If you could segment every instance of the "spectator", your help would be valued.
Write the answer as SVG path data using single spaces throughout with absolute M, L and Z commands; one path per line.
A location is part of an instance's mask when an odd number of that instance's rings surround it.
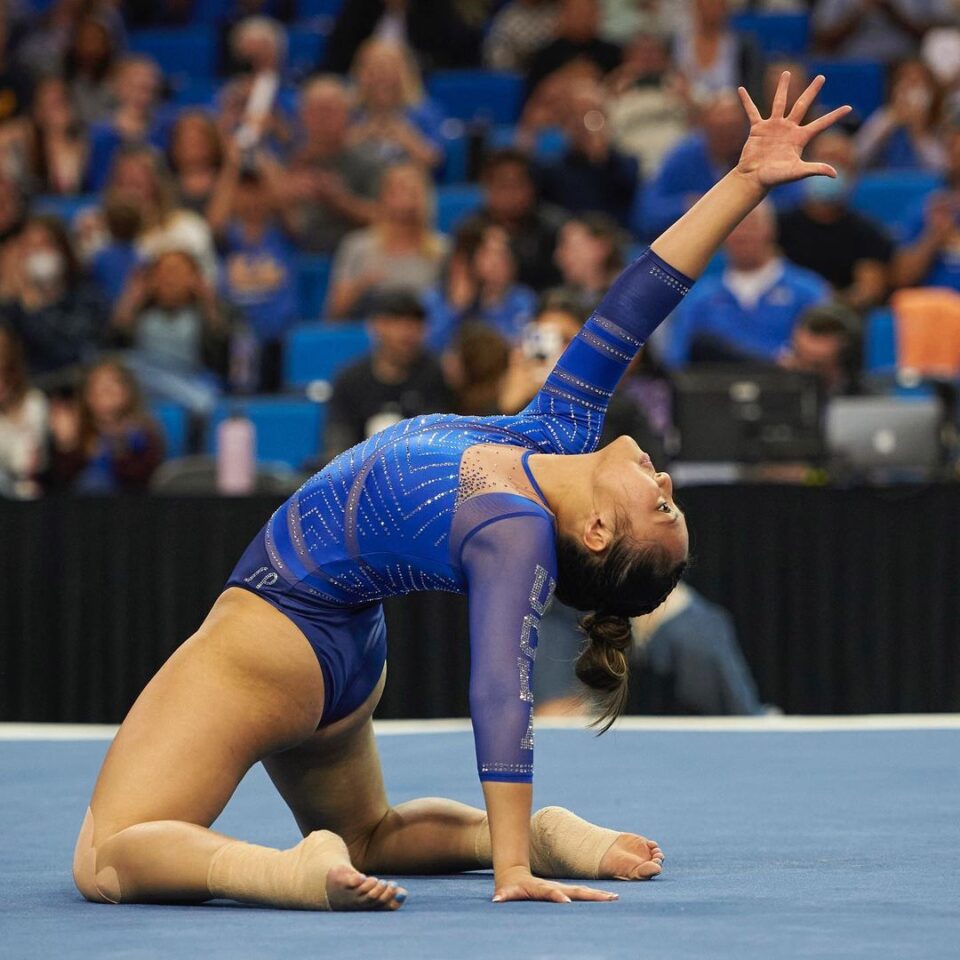
M 349 97 L 345 86 L 339 78 L 328 76 L 314 79 L 304 87 L 301 99 L 301 125 L 304 142 L 294 155 L 283 183 L 283 195 L 299 244 L 314 252 L 331 253 L 352 228 L 367 226 L 373 221 L 376 210 L 375 198 L 383 165 L 369 145 L 348 146 L 349 112 Z
M 860 166 L 864 168 L 942 170 L 945 162 L 944 149 L 937 135 L 943 118 L 944 96 L 935 76 L 928 66 L 920 60 L 909 60 L 899 65 L 893 73 L 889 102 L 871 115 L 856 134 L 856 147 Z
M 634 157 L 621 153 L 612 143 L 613 134 L 612 125 L 608 122 L 606 102 L 601 86 L 589 81 L 583 81 L 572 86 L 568 103 L 566 125 L 569 146 L 562 156 L 543 166 L 540 177 L 543 198 L 574 213 L 589 212 L 602 212 L 625 226 L 628 221 L 639 179 L 638 163 Z
M 483 52 L 485 65 L 490 69 L 522 72 L 526 70 L 533 54 L 552 40 L 556 26 L 557 12 L 557 0 L 513 0 L 500 9 L 491 22 L 484 44 Z
M 581 82 L 601 83 L 603 75 L 593 62 L 583 59 L 575 59 L 545 77 L 530 94 L 525 104 L 518 124 L 515 145 L 529 152 L 538 149 L 538 139 L 541 134 L 556 135 L 561 134 L 569 115 L 569 99 L 571 90 Z
M 459 229 L 449 263 L 445 285 L 429 290 L 424 299 L 428 320 L 428 345 L 436 353 L 446 349 L 464 325 L 479 322 L 497 330 L 508 342 L 516 341 L 533 312 L 537 295 L 529 288 L 516 283 L 517 259 L 511 247 L 509 237 L 503 228 L 491 225 L 483 227 L 476 224 Z
M 8 265 L 9 257 L 7 251 L 10 245 L 14 243 L 22 228 L 26 214 L 24 197 L 18 185 L 14 182 L 4 173 L 0 171 L 0 283 L 2 283 L 2 276 Z
M 229 35 L 229 73 L 241 73 L 255 75 L 272 74 L 279 82 L 284 73 L 288 46 L 287 33 L 282 24 L 268 16 L 256 15 L 243 18 L 233 26 Z
M 384 289 L 402 285 L 422 294 L 436 284 L 447 249 L 447 239 L 433 228 L 433 202 L 431 185 L 424 171 L 416 165 L 405 163 L 389 167 L 381 178 L 378 213 L 371 227 L 353 232 L 345 237 L 337 251 L 333 266 L 327 312 L 332 319 L 357 318 L 366 313 L 371 297 Z
M 909 217 L 903 232 L 904 244 L 894 257 L 893 282 L 894 287 L 929 286 L 947 287 L 960 291 L 960 127 L 952 127 L 945 133 L 944 142 L 946 153 L 946 188 L 933 194 L 926 199 L 922 208 Z
M 470 67 L 479 64 L 480 35 L 478 31 L 469 26 L 449 0 L 353 0 L 342 7 L 326 47 L 325 69 L 338 73 L 346 73 L 360 45 L 371 36 L 406 43 L 414 52 L 421 70 Z
M 747 126 L 743 110 L 735 93 L 727 92 L 719 94 L 701 108 L 699 120 L 699 128 L 680 141 L 667 155 L 658 174 L 648 186 L 644 198 L 641 231 L 645 237 L 657 235 L 678 219 L 703 194 L 736 165 L 747 134 Z
M 104 198 L 101 215 L 102 225 L 98 222 L 91 228 L 98 235 L 92 237 L 93 247 L 89 256 L 89 269 L 92 278 L 112 306 L 120 296 L 130 275 L 140 262 L 136 247 L 136 239 L 142 228 L 141 214 L 137 205 L 114 191 L 108 191 Z
M 53 216 L 35 215 L 27 219 L 15 242 L 6 246 L 4 262 L 0 267 L 0 320 L 5 320 L 19 336 L 23 343 L 29 371 L 33 377 L 50 374 L 86 360 L 100 341 L 106 326 L 106 307 L 98 292 L 83 278 L 66 229 L 60 220 Z
M 204 276 L 196 259 L 188 251 L 169 249 L 134 271 L 116 305 L 112 319 L 114 340 L 118 345 L 132 348 L 127 364 L 150 394 L 177 401 L 200 415 L 208 413 L 229 373 L 229 349 L 234 317 L 229 308 L 218 300 L 215 289 Z
M 578 218 L 568 221 L 560 231 L 555 258 L 563 278 L 560 290 L 569 301 L 576 305 L 576 312 L 585 318 L 592 312 L 623 266 L 623 233 L 613 221 L 601 214 L 586 214 Z
M 735 228 L 724 245 L 728 263 L 722 275 L 702 278 L 674 314 L 667 331 L 668 343 L 664 359 L 669 367 L 679 367 L 691 362 L 715 362 L 749 360 L 774 361 L 789 344 L 794 325 L 806 308 L 829 299 L 829 287 L 820 277 L 785 260 L 776 248 L 776 220 L 771 202 L 765 200 Z
M 939 22 L 948 20 L 953 12 L 950 8 L 950 0 L 819 0 L 813 11 L 814 39 L 819 50 L 845 59 L 876 60 L 889 63 L 915 56 L 924 33 Z
M 425 98 L 421 81 L 412 58 L 404 47 L 391 41 L 372 39 L 365 42 L 357 52 L 352 71 L 356 87 L 357 110 L 349 136 L 349 142 L 354 145 L 369 144 L 382 162 L 410 161 L 431 169 L 438 168 L 445 158 L 440 131 L 442 116 L 434 104 Z
M 466 222 L 475 225 L 493 224 L 502 227 L 507 231 L 518 260 L 518 281 L 538 291 L 559 282 L 560 276 L 553 262 L 553 255 L 560 218 L 558 213 L 539 206 L 529 161 L 524 153 L 516 150 L 506 149 L 490 153 L 485 159 L 481 171 L 481 180 L 485 194 L 485 203 L 479 212 Z
M 47 400 L 42 392 L 30 386 L 21 345 L 16 335 L 0 324 L 0 497 L 25 498 L 35 496 L 39 491 L 35 479 L 44 466 L 47 428 Z
M 619 44 L 627 44 L 640 34 L 654 34 L 662 36 L 672 36 L 689 29 L 689 0 L 604 0 L 601 33 L 603 38 Z
M 168 164 L 175 182 L 178 204 L 186 209 L 201 214 L 205 211 L 223 163 L 224 149 L 220 132 L 216 124 L 207 112 L 200 110 L 183 110 L 172 126 L 167 154 Z
M 278 183 L 282 173 L 275 163 L 262 156 L 246 167 L 238 150 L 230 154 L 219 179 L 208 212 L 208 220 L 218 240 L 223 262 L 221 291 L 226 301 L 242 311 L 259 344 L 260 356 L 259 389 L 272 392 L 281 386 L 283 336 L 297 319 L 295 262 L 296 251 L 289 239 L 279 197 Z
M 67 489 L 79 493 L 130 492 L 145 489 L 151 476 L 163 458 L 163 441 L 158 426 L 146 412 L 136 382 L 128 370 L 116 360 L 102 359 L 89 369 L 84 378 L 76 401 L 57 399 L 50 403 L 50 428 L 52 439 L 48 484 L 53 489 Z
M 857 393 L 860 382 L 862 342 L 859 316 L 841 304 L 830 302 L 809 308 L 800 317 L 792 332 L 790 343 L 778 359 L 779 365 L 786 369 L 812 374 L 819 377 L 827 394 L 832 395 Z
M 112 89 L 115 105 L 111 116 L 106 121 L 94 124 L 91 129 L 90 188 L 97 191 L 103 187 L 110 172 L 117 152 L 124 145 L 161 147 L 165 141 L 164 119 L 157 108 L 162 77 L 158 67 L 150 58 L 130 54 L 119 62 L 113 74 Z
M 52 76 L 39 81 L 35 88 L 29 115 L 10 121 L 0 129 L 0 164 L 27 192 L 68 195 L 80 192 L 85 183 L 89 151 L 88 140 L 65 82 L 60 77 Z
M 97 15 L 93 14 L 86 16 L 79 22 L 66 53 L 64 65 L 64 77 L 68 84 L 81 121 L 86 124 L 108 121 L 112 105 L 110 77 L 117 56 L 116 39 L 107 22 Z
M 454 389 L 456 397 L 456 413 L 466 416 L 491 416 L 500 414 L 500 394 L 503 378 L 509 363 L 511 348 L 510 342 L 492 327 L 478 323 L 468 323 L 460 329 L 454 341 L 452 353 L 445 355 L 448 361 L 447 380 Z
M 370 330 L 374 344 L 372 352 L 346 368 L 336 377 L 329 405 L 325 443 L 328 460 L 377 432 L 403 419 L 423 414 L 448 411 L 451 406 L 451 399 L 438 361 L 426 349 L 426 322 L 424 309 L 413 291 L 395 289 L 383 291 L 370 314 Z
M 0 124 L 20 115 L 29 102 L 29 74 L 14 55 L 15 42 L 12 35 L 15 31 L 10 9 L 0 8 Z
M 663 35 L 641 33 L 631 40 L 625 49 L 623 66 L 610 77 L 611 101 L 607 107 L 616 147 L 637 158 L 642 172 L 649 176 L 659 171 L 664 157 L 689 130 L 689 113 L 682 88 L 683 79 L 675 72 L 671 61 L 669 40 Z
M 678 69 L 685 78 L 689 95 L 694 102 L 700 103 L 743 85 L 756 100 L 761 96 L 763 79 L 763 58 L 751 35 L 735 33 L 730 26 L 727 0 L 693 0 L 691 7 L 691 24 L 689 29 L 679 32 L 675 40 L 674 59 Z
M 837 178 L 818 176 L 803 181 L 804 200 L 801 206 L 779 216 L 779 238 L 781 248 L 788 259 L 819 274 L 828 281 L 842 300 L 855 310 L 865 311 L 881 303 L 887 295 L 889 267 L 893 254 L 893 243 L 880 227 L 850 208 L 849 199 L 857 175 L 851 138 L 841 130 L 831 130 L 819 137 L 807 149 L 807 160 L 831 164 L 837 171 Z
M 600 23 L 600 0 L 560 0 L 555 39 L 537 51 L 533 56 L 526 74 L 528 94 L 533 92 L 546 77 L 575 60 L 585 60 L 594 65 L 604 76 L 619 66 L 621 59 L 621 49 L 616 45 L 601 39 L 598 34 Z

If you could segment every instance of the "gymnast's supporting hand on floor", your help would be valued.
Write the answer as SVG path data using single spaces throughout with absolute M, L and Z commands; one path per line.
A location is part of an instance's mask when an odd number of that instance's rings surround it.
M 669 594 L 686 565 L 687 531 L 669 480 L 628 437 L 595 452 L 609 396 L 642 343 L 682 298 L 732 228 L 777 184 L 834 170 L 801 160 L 806 143 L 847 111 L 844 107 L 801 127 L 800 122 L 824 81 L 818 76 L 787 113 L 784 73 L 767 120 L 740 90 L 751 128 L 738 165 L 619 277 L 529 406 L 514 417 L 468 418 L 440 415 L 400 422 L 341 455 L 281 506 L 247 549 L 200 629 L 173 654 L 133 705 L 105 759 L 78 839 L 73 874 L 83 896 L 99 902 L 199 902 L 220 897 L 284 908 L 394 910 L 407 893 L 376 874 L 418 874 L 494 867 L 494 900 L 609 900 L 614 894 L 553 879 L 648 878 L 660 872 L 663 853 L 654 841 L 597 827 L 557 807 L 531 814 L 533 761 L 532 680 L 539 620 L 552 596 L 583 612 L 589 641 L 576 666 L 581 680 L 607 694 L 605 720 L 612 723 L 625 697 L 629 617 L 649 612 Z M 470 613 L 471 715 L 486 811 L 432 797 L 391 807 L 386 797 L 371 719 L 386 680 L 386 640 L 381 599 L 408 592 L 439 589 L 468 594 Z M 247 770 L 261 760 L 306 838 L 286 852 L 244 843 L 209 829 Z M 445 637 L 425 637 L 431 657 L 443 658 Z

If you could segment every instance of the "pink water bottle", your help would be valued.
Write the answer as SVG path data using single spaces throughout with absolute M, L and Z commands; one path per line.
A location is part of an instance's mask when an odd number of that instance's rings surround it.
M 254 423 L 240 411 L 236 411 L 220 423 L 217 432 L 216 464 L 217 472 L 217 488 L 222 495 L 243 495 L 253 492 L 255 482 L 256 462 L 256 437 Z

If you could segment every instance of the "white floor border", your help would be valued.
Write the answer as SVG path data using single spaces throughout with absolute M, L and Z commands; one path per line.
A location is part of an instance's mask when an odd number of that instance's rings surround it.
M 750 717 L 623 717 L 616 724 L 614 731 L 734 732 L 777 732 L 788 733 L 960 729 L 960 714 L 883 714 L 846 716 L 772 716 Z M 119 728 L 109 725 L 0 723 L 0 741 L 110 740 Z M 417 735 L 471 731 L 468 719 L 440 719 L 436 720 L 384 720 L 375 722 L 377 735 Z M 537 729 L 584 729 L 585 721 L 580 718 L 542 717 L 536 721 Z

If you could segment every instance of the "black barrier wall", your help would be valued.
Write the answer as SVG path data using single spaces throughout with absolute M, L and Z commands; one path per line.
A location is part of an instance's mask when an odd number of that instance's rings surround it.
M 840 490 L 766 486 L 726 486 L 683 490 L 679 498 L 691 524 L 694 565 L 688 579 L 707 596 L 731 609 L 763 699 L 800 714 L 960 710 L 960 487 L 942 487 Z M 123 498 L 119 499 L 50 499 L 32 503 L 0 502 L 0 720 L 118 722 L 163 659 L 197 627 L 244 547 L 277 504 L 271 499 Z M 388 603 L 389 678 L 379 717 L 422 717 L 466 715 L 469 659 L 464 600 L 434 593 L 397 599 Z

